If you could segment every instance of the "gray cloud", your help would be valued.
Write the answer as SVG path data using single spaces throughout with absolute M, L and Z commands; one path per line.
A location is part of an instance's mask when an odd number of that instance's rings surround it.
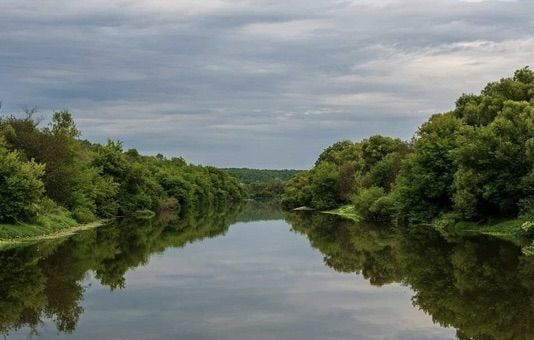
M 534 3 L 530 1 L 459 1 L 455 0 L 421 1 L 410 0 L 316 1 L 240 1 L 206 0 L 200 2 L 159 0 L 148 2 L 139 0 L 74 2 L 65 0 L 17 1 L 0 0 L 0 72 L 3 76 L 0 92 L 5 111 L 15 112 L 26 106 L 37 106 L 45 116 L 55 109 L 68 108 L 73 112 L 86 138 L 100 142 L 109 137 L 123 140 L 127 147 L 135 147 L 144 152 L 186 156 L 189 161 L 226 166 L 281 167 L 308 168 L 322 148 L 342 138 L 361 139 L 377 132 L 409 139 L 417 127 L 432 113 L 450 109 L 461 92 L 477 92 L 487 82 L 509 75 L 514 69 L 530 64 L 534 56 Z

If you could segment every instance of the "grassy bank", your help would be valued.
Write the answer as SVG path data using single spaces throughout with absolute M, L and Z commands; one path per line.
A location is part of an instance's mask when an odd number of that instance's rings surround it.
M 487 223 L 480 223 L 464 221 L 459 221 L 455 222 L 444 219 L 437 220 L 434 226 L 438 229 L 449 235 L 463 236 L 480 234 L 487 235 L 511 241 L 518 244 L 521 243 L 521 238 L 525 235 L 526 231 L 521 228 L 530 221 L 529 219 L 523 218 L 517 218 L 515 219 L 499 220 Z
M 531 219 L 525 218 L 507 219 L 493 221 L 488 223 L 481 223 L 465 221 L 458 221 L 453 219 L 449 219 L 445 216 L 437 220 L 431 225 L 443 233 L 450 236 L 487 235 L 507 240 L 519 244 L 529 232 L 525 228 L 525 223 L 529 223 Z M 335 215 L 352 220 L 356 222 L 361 221 L 355 209 L 352 205 L 345 205 L 335 209 L 321 212 L 324 213 Z M 530 228 L 534 230 L 534 222 Z
M 344 205 L 340 207 L 332 210 L 326 211 L 322 211 L 322 213 L 330 214 L 340 216 L 354 221 L 357 222 L 359 221 L 359 217 L 353 205 Z
M 50 239 L 70 235 L 78 231 L 98 226 L 103 223 L 100 221 L 87 224 L 80 224 L 67 212 L 63 210 L 59 210 L 45 216 L 37 216 L 32 223 L 10 224 L 0 224 L 0 247 L 12 244 L 35 241 L 45 239 Z

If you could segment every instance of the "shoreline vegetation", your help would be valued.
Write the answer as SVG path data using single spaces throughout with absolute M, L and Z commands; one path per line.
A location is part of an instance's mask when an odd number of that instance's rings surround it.
M 485 223 L 480 223 L 469 221 L 464 221 L 448 224 L 441 221 L 437 223 L 427 224 L 431 227 L 441 232 L 446 236 L 458 236 L 481 235 L 485 235 L 494 237 L 520 244 L 524 232 L 530 228 L 531 219 L 527 218 L 514 218 Z M 356 209 L 353 205 L 347 204 L 335 209 L 319 211 L 305 206 L 292 209 L 293 212 L 312 212 L 333 215 L 355 222 L 361 222 L 362 220 L 358 214 Z
M 57 225 L 48 228 L 40 225 L 30 225 L 26 224 L 20 225 L 0 225 L 0 250 L 4 250 L 13 246 L 23 245 L 46 240 L 52 240 L 67 237 L 75 234 L 79 232 L 99 227 L 104 225 L 106 221 L 104 220 L 88 223 L 57 227 Z M 23 234 L 32 236 L 17 236 L 13 237 L 12 233 L 19 235 Z
M 428 225 L 439 231 L 446 236 L 460 236 L 483 235 L 494 237 L 513 242 L 518 245 L 522 244 L 523 233 L 528 230 L 531 219 L 527 218 L 514 218 L 485 223 L 480 223 L 469 221 L 462 221 L 449 224 L 445 223 L 439 224 L 433 223 Z M 335 209 L 323 211 L 318 211 L 320 213 L 333 215 L 360 223 L 361 219 L 354 206 L 348 204 Z M 311 208 L 303 209 L 296 208 L 291 211 L 315 211 Z
M 322 152 L 311 171 L 234 168 L 225 169 L 189 164 L 179 157 L 169 159 L 162 155 L 144 156 L 134 149 L 124 150 L 121 142 L 109 140 L 107 144 L 94 144 L 82 139 L 69 111 L 55 112 L 49 125 L 43 128 L 30 109 L 22 119 L 11 115 L 0 118 L 0 240 L 27 239 L 56 233 L 114 217 L 149 219 L 162 215 L 180 218 L 191 212 L 223 207 L 249 199 L 280 204 L 286 210 L 310 210 L 342 216 L 356 222 L 404 226 L 429 225 L 452 237 L 480 233 L 524 244 L 524 240 L 534 236 L 534 72 L 527 67 L 516 71 L 512 77 L 489 83 L 479 95 L 465 94 L 458 99 L 452 111 L 433 115 L 419 129 L 411 141 L 378 135 L 356 142 L 346 140 L 335 143 Z
M 479 94 L 464 94 L 457 99 L 453 110 L 432 115 L 418 130 L 410 142 L 378 134 L 357 142 L 344 140 L 331 145 L 320 154 L 312 169 L 296 174 L 287 184 L 281 200 L 284 209 L 289 210 L 302 207 L 337 215 L 359 222 L 406 227 L 429 225 L 452 237 L 478 233 L 506 239 L 518 243 L 531 245 L 534 234 L 534 72 L 526 67 L 514 72 L 513 76 L 488 83 Z
M 354 206 L 350 205 L 347 204 L 335 209 L 325 211 L 321 211 L 321 213 L 329 214 L 338 216 L 351 220 L 357 223 L 360 219 L 358 215 Z
M 0 116 L 0 240 L 29 239 L 57 233 L 64 233 L 105 220 L 116 218 L 150 219 L 160 215 L 166 218 L 183 218 L 194 213 L 218 210 L 242 201 L 245 196 L 245 189 L 236 178 L 217 168 L 190 164 L 180 157 L 167 158 L 160 154 L 153 156 L 142 155 L 135 149 L 124 150 L 121 142 L 109 140 L 106 144 L 96 144 L 82 139 L 71 115 L 68 111 L 55 112 L 49 125 L 41 128 L 40 120 L 34 118 L 34 111 L 29 110 L 22 119 L 13 115 Z

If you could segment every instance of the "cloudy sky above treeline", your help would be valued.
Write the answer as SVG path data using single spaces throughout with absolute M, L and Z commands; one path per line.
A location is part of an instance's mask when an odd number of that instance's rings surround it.
M 433 113 L 450 110 L 458 96 L 465 92 L 478 92 L 486 83 L 512 74 L 515 69 L 534 64 L 534 1 L 384 0 L 289 0 L 203 0 L 199 1 L 91 0 L 0 0 L 0 96 L 3 113 L 21 113 L 25 107 L 37 107 L 45 121 L 53 110 L 70 109 L 85 139 L 103 143 L 109 138 L 122 140 L 127 148 L 136 148 L 144 153 L 182 156 L 191 162 L 221 166 L 240 166 L 270 168 L 308 168 L 323 148 L 341 139 L 360 140 L 376 133 L 410 139 L 419 125 Z

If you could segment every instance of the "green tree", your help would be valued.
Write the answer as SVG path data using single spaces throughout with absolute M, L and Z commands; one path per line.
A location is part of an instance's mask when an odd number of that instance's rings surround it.
M 362 170 L 363 172 L 367 172 L 371 170 L 377 163 L 384 159 L 387 155 L 391 154 L 400 150 L 404 147 L 404 143 L 399 139 L 378 135 L 374 135 L 369 138 L 364 140 L 360 143 L 361 153 L 362 161 L 363 159 Z
M 312 192 L 310 181 L 310 177 L 309 172 L 303 172 L 298 174 L 289 181 L 285 187 L 281 202 L 283 207 L 286 209 L 291 209 L 296 208 L 302 206 L 311 206 Z
M 359 216 L 365 221 L 384 222 L 390 221 L 394 214 L 395 204 L 394 199 L 386 194 L 383 188 L 373 186 L 373 187 L 361 189 L 352 199 L 352 203 Z
M 408 155 L 402 165 L 395 189 L 398 200 L 398 205 L 402 217 L 421 220 L 428 220 L 452 208 L 453 180 L 457 168 L 451 151 L 458 146 L 457 137 L 462 125 L 459 119 L 450 114 L 440 114 L 434 116 L 420 128 L 414 142 L 414 152 Z
M 475 219 L 486 218 L 490 216 L 512 216 L 517 214 L 519 209 L 518 202 L 533 193 L 534 189 L 529 179 L 532 173 L 534 163 L 529 159 L 527 143 L 534 137 L 534 107 L 526 102 L 506 101 L 502 109 L 490 124 L 479 127 L 471 127 L 464 129 L 459 140 L 458 147 L 453 152 L 458 166 L 458 170 L 455 175 L 455 187 L 454 198 L 455 208 L 461 213 L 464 218 Z
M 337 142 L 332 145 L 324 150 L 319 156 L 314 166 L 316 166 L 324 162 L 329 162 L 338 165 L 338 166 L 349 162 L 353 162 L 359 164 L 362 162 L 361 157 L 361 149 L 359 143 L 354 143 L 348 140 L 342 140 L 344 141 Z
M 339 175 L 337 167 L 333 164 L 328 162 L 322 162 L 310 172 L 310 187 L 312 194 L 311 203 L 314 208 L 321 209 L 328 209 L 335 208 L 339 203 L 339 197 L 338 193 L 339 183 Z
M 44 190 L 44 185 L 40 178 L 44 175 L 44 166 L 36 163 L 32 161 L 28 162 L 24 162 L 16 151 L 9 151 L 3 138 L 0 136 L 0 222 L 7 222 L 24 221 L 29 219 L 35 215 L 37 206 L 43 196 Z

